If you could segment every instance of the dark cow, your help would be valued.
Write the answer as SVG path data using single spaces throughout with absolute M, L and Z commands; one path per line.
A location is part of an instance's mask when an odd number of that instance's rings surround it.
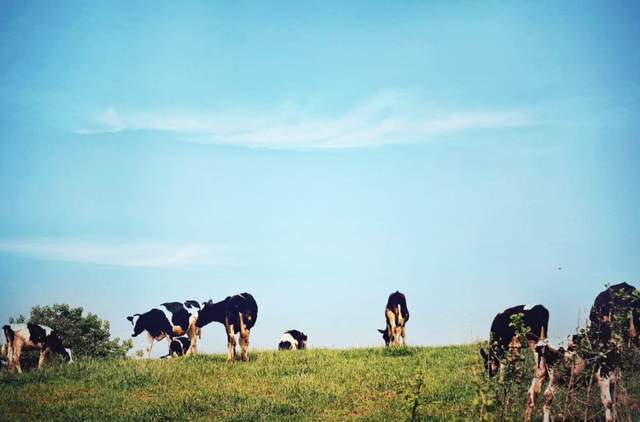
M 164 312 L 159 309 L 155 308 L 143 314 L 135 314 L 126 318 L 134 325 L 134 331 L 131 337 L 135 337 L 145 331 L 147 332 L 148 343 L 147 348 L 147 357 L 150 358 L 154 340 L 159 342 L 165 339 L 171 344 L 171 339 L 174 335 L 173 327 Z
M 521 314 L 523 326 L 528 332 L 526 336 L 529 347 L 534 350 L 535 344 L 541 339 L 545 339 L 548 332 L 549 311 L 543 306 L 538 304 L 529 309 L 524 305 L 520 305 L 509 308 L 495 316 L 491 325 L 490 332 L 490 346 L 488 350 L 481 349 L 480 353 L 483 359 L 486 373 L 491 377 L 495 375 L 500 369 L 501 362 L 505 357 L 512 358 L 520 351 L 521 347 L 520 339 L 511 323 L 512 317 Z
M 549 312 L 544 306 L 539 304 L 529 308 L 524 305 L 516 306 L 509 308 L 495 316 L 490 329 L 490 345 L 488 352 L 481 348 L 480 353 L 484 361 L 485 371 L 490 378 L 501 370 L 502 361 L 506 358 L 510 362 L 520 353 L 523 346 L 521 342 L 517 327 L 513 326 L 512 319 L 517 316 L 521 316 L 522 328 L 525 332 L 526 341 L 529 348 L 535 353 L 535 346 L 541 340 L 547 339 L 548 331 Z M 536 397 L 540 393 L 546 372 L 540 365 L 534 365 L 533 372 L 533 378 L 527 396 L 530 401 L 535 403 Z
M 3 326 L 3 330 L 6 342 L 8 365 L 10 369 L 15 368 L 18 373 L 22 373 L 20 361 L 20 357 L 23 350 L 36 350 L 40 352 L 38 368 L 43 368 L 46 357 L 54 353 L 61 355 L 66 361 L 72 362 L 72 357 L 71 350 L 64 347 L 60 338 L 56 332 L 47 326 L 36 324 L 28 323 L 26 324 L 12 324 Z
M 306 343 L 308 339 L 307 335 L 300 331 L 296 330 L 288 330 L 281 336 L 280 341 L 278 347 L 281 350 L 302 350 L 306 348 Z
M 169 353 L 161 358 L 166 358 L 170 356 L 175 358 L 176 357 L 185 356 L 190 348 L 192 342 L 186 337 L 178 337 L 172 339 L 170 343 L 169 349 Z
M 257 319 L 258 311 L 258 307 L 256 302 L 252 295 L 248 293 L 243 293 L 237 295 L 231 296 L 222 301 L 214 303 L 210 300 L 202 305 L 202 309 L 198 312 L 198 316 L 195 325 L 199 329 L 212 322 L 218 322 L 224 325 L 228 340 L 228 360 L 234 360 L 236 357 L 236 335 L 240 333 L 240 343 L 242 356 L 242 360 L 248 361 L 248 352 L 250 329 L 254 326 Z
M 574 335 L 569 337 L 567 349 L 550 347 L 547 341 L 539 342 L 536 348 L 536 359 L 539 365 L 548 372 L 549 382 L 544 394 L 544 421 L 549 421 L 551 417 L 550 413 L 553 400 L 560 387 L 575 379 L 588 368 L 593 368 L 586 373 L 593 373 L 600 390 L 600 397 L 605 410 L 605 421 L 613 421 L 616 417 L 612 391 L 620 377 L 620 355 L 624 348 L 637 345 L 639 335 L 640 291 L 625 282 L 609 287 L 597 296 L 591 309 L 586 336 Z M 528 401 L 527 420 L 531 419 L 535 401 Z M 564 376 L 568 372 L 571 377 Z
M 389 297 L 385 309 L 386 329 L 377 329 L 382 335 L 386 346 L 392 345 L 406 345 L 406 333 L 405 326 L 409 319 L 409 312 L 407 307 L 405 295 L 397 291 L 389 295 Z

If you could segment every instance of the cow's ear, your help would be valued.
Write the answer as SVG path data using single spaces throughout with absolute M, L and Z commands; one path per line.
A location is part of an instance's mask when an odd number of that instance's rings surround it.
M 386 330 L 380 329 L 376 330 L 382 334 L 383 334 L 387 331 Z
M 480 354 L 483 359 L 485 362 L 488 361 L 488 355 L 484 349 L 480 349 Z

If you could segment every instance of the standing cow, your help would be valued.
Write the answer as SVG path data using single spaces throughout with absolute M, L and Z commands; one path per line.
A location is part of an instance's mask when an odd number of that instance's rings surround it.
M 150 358 L 154 340 L 159 342 L 166 339 L 171 347 L 172 338 L 185 335 L 189 335 L 191 346 L 186 354 L 190 354 L 195 352 L 195 341 L 192 339 L 200 335 L 200 330 L 195 327 L 196 314 L 188 311 L 187 308 L 195 310 L 201 308 L 197 301 L 189 300 L 183 303 L 179 302 L 167 302 L 160 305 L 164 307 L 171 313 L 171 321 L 168 317 L 162 310 L 155 308 L 143 314 L 135 314 L 126 318 L 134 325 L 134 331 L 131 337 L 135 337 L 146 330 L 148 339 L 147 352 L 148 359 Z
M 64 347 L 57 333 L 48 326 L 36 324 L 28 323 L 26 324 L 12 324 L 3 326 L 3 330 L 6 342 L 8 367 L 11 369 L 16 368 L 18 373 L 22 373 L 20 361 L 20 357 L 23 350 L 35 350 L 40 352 L 38 367 L 40 370 L 44 365 L 45 359 L 53 353 L 57 353 L 69 362 L 72 362 L 72 357 L 71 350 Z
M 386 329 L 381 329 L 377 330 L 382 334 L 386 346 L 392 345 L 406 345 L 406 330 L 405 326 L 409 319 L 409 312 L 407 307 L 405 295 L 397 291 L 389 295 L 389 297 L 385 309 Z
M 480 353 L 484 361 L 485 372 L 491 377 L 495 375 L 500 369 L 502 360 L 506 357 L 511 359 L 518 353 L 522 347 L 516 328 L 512 326 L 512 318 L 520 314 L 523 327 L 527 332 L 526 338 L 528 345 L 531 350 L 535 350 L 535 344 L 540 340 L 546 338 L 548 331 L 549 311 L 542 305 L 539 304 L 529 308 L 524 305 L 520 305 L 509 308 L 498 314 L 493 319 L 490 330 L 490 345 L 488 350 L 481 349 Z
M 170 346 L 173 335 L 173 327 L 164 312 L 159 309 L 155 308 L 143 314 L 135 314 L 126 318 L 135 326 L 131 337 L 135 337 L 145 331 L 147 332 L 147 338 L 148 342 L 146 350 L 147 350 L 147 357 L 150 359 L 154 341 L 160 342 L 166 338 Z
M 236 334 L 240 335 L 241 356 L 243 361 L 248 361 L 248 353 L 250 329 L 255 325 L 258 314 L 258 307 L 256 302 L 252 295 L 248 293 L 242 293 L 237 295 L 231 296 L 222 301 L 214 303 L 211 299 L 203 305 L 198 314 L 195 326 L 199 329 L 214 321 L 224 325 L 228 340 L 228 360 L 234 360 L 236 357 Z
M 550 347 L 547 341 L 540 342 L 536 347 L 537 361 L 548 372 L 549 382 L 544 394 L 543 419 L 547 422 L 551 420 L 551 408 L 555 395 L 562 385 L 568 384 L 582 373 L 593 373 L 600 391 L 600 396 L 605 412 L 606 421 L 613 421 L 616 417 L 613 389 L 620 378 L 621 352 L 627 347 L 636 347 L 640 334 L 637 329 L 640 325 L 640 291 L 625 282 L 609 287 L 597 296 L 591 309 L 586 335 L 570 335 L 567 349 Z M 530 420 L 535 404 L 534 400 L 527 403 L 526 420 Z M 573 388 L 574 384 L 567 387 Z

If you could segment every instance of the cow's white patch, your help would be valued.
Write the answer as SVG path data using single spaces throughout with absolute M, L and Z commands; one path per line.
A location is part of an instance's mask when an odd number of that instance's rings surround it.
M 285 333 L 281 336 L 280 341 L 281 342 L 288 342 L 292 345 L 292 349 L 294 349 L 294 350 L 298 348 L 298 344 L 294 337 L 290 334 L 289 333 Z
M 73 363 L 72 350 L 68 348 L 65 348 L 65 351 L 68 353 L 69 357 L 69 363 Z
M 14 331 L 15 335 L 21 337 L 25 343 L 31 343 L 30 338 L 30 332 L 29 332 L 27 324 L 23 324 L 21 323 L 19 324 L 9 324 L 10 328 Z
M 39 325 L 45 332 L 46 336 L 49 336 L 53 330 L 53 329 L 47 326 L 43 325 Z

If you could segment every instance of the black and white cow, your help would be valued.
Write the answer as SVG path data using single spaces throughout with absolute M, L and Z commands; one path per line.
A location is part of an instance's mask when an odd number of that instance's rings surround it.
M 555 396 L 561 386 L 569 384 L 588 368 L 587 374 L 593 373 L 600 390 L 600 396 L 605 412 L 605 421 L 612 421 L 616 419 L 615 405 L 613 398 L 613 390 L 620 377 L 621 352 L 627 347 L 636 347 L 640 336 L 638 329 L 640 325 L 640 291 L 625 282 L 609 287 L 597 296 L 591 309 L 586 336 L 574 335 L 569 337 L 567 348 L 553 348 L 545 341 L 539 342 L 536 348 L 536 358 L 538 365 L 545 369 L 549 377 L 549 382 L 544 394 L 543 418 L 545 422 L 551 419 L 551 407 Z M 530 420 L 535 406 L 535 399 L 527 402 L 526 420 Z M 574 384 L 567 387 L 573 388 Z
M 234 360 L 236 357 L 236 336 L 239 332 L 240 336 L 239 340 L 242 353 L 242 360 L 248 361 L 248 352 L 250 329 L 255 325 L 258 314 L 258 307 L 256 302 L 252 295 L 248 293 L 243 293 L 237 295 L 231 296 L 222 301 L 214 303 L 210 300 L 203 304 L 202 308 L 198 313 L 196 327 L 200 329 L 210 323 L 215 321 L 224 325 L 228 341 L 228 360 Z
M 307 335 L 301 331 L 295 330 L 289 330 L 284 332 L 280 339 L 279 345 L 278 346 L 279 350 L 302 350 L 306 348 L 306 343 L 308 339 Z
M 155 340 L 159 342 L 166 339 L 170 345 L 173 335 L 173 327 L 164 312 L 159 309 L 155 308 L 143 314 L 135 314 L 126 318 L 135 326 L 131 337 L 136 337 L 143 332 L 147 331 L 147 336 L 148 342 L 146 350 L 147 350 L 147 357 L 150 358 L 154 342 Z
M 201 332 L 200 327 L 196 327 L 195 323 L 197 319 L 197 314 L 201 308 L 200 304 L 196 301 L 192 300 L 188 300 L 183 303 L 177 302 L 167 302 L 160 305 L 164 306 L 172 315 L 171 321 L 173 326 L 173 334 L 176 336 L 180 336 L 187 335 L 190 340 L 191 346 L 186 354 L 189 355 L 197 353 L 197 344 L 196 337 L 200 338 Z
M 407 307 L 405 295 L 397 291 L 389 295 L 385 309 L 386 329 L 377 329 L 382 335 L 386 346 L 392 345 L 406 345 L 406 330 L 405 326 L 409 319 L 409 312 Z
M 544 306 L 539 304 L 529 308 L 524 305 L 520 305 L 509 308 L 498 314 L 493 319 L 490 330 L 490 345 L 488 350 L 481 349 L 480 353 L 484 361 L 485 372 L 491 377 L 495 375 L 500 370 L 501 362 L 504 358 L 512 358 L 519 352 L 523 345 L 521 344 L 520 339 L 516 332 L 516 328 L 511 325 L 512 317 L 518 315 L 522 315 L 522 322 L 523 326 L 528 332 L 526 336 L 528 345 L 531 350 L 535 350 L 535 344 L 540 340 L 546 338 L 548 331 L 549 312 Z
M 160 305 L 168 310 L 171 315 L 171 320 L 162 310 L 155 308 L 143 314 L 135 314 L 126 318 L 134 325 L 134 331 L 131 337 L 135 337 L 146 330 L 148 339 L 147 352 L 149 359 L 155 341 L 159 342 L 166 339 L 170 346 L 172 337 L 187 335 L 191 338 L 191 344 L 195 347 L 195 343 L 192 338 L 199 335 L 199 330 L 195 326 L 196 316 L 186 309 L 199 309 L 200 305 L 195 301 L 189 300 L 183 303 L 179 302 L 167 302 Z M 187 354 L 192 354 L 195 350 L 190 349 Z
M 58 334 L 49 327 L 37 324 L 28 323 L 26 324 L 11 324 L 3 326 L 3 330 L 6 342 L 7 354 L 7 361 L 10 369 L 15 368 L 18 373 L 22 373 L 20 361 L 20 357 L 23 350 L 35 350 L 40 352 L 38 368 L 42 368 L 47 357 L 53 353 L 58 354 L 71 363 L 72 359 L 71 350 L 64 347 Z
M 169 348 L 169 353 L 161 358 L 166 358 L 170 356 L 174 358 L 186 355 L 191 345 L 191 341 L 186 337 L 178 337 L 172 339 Z

